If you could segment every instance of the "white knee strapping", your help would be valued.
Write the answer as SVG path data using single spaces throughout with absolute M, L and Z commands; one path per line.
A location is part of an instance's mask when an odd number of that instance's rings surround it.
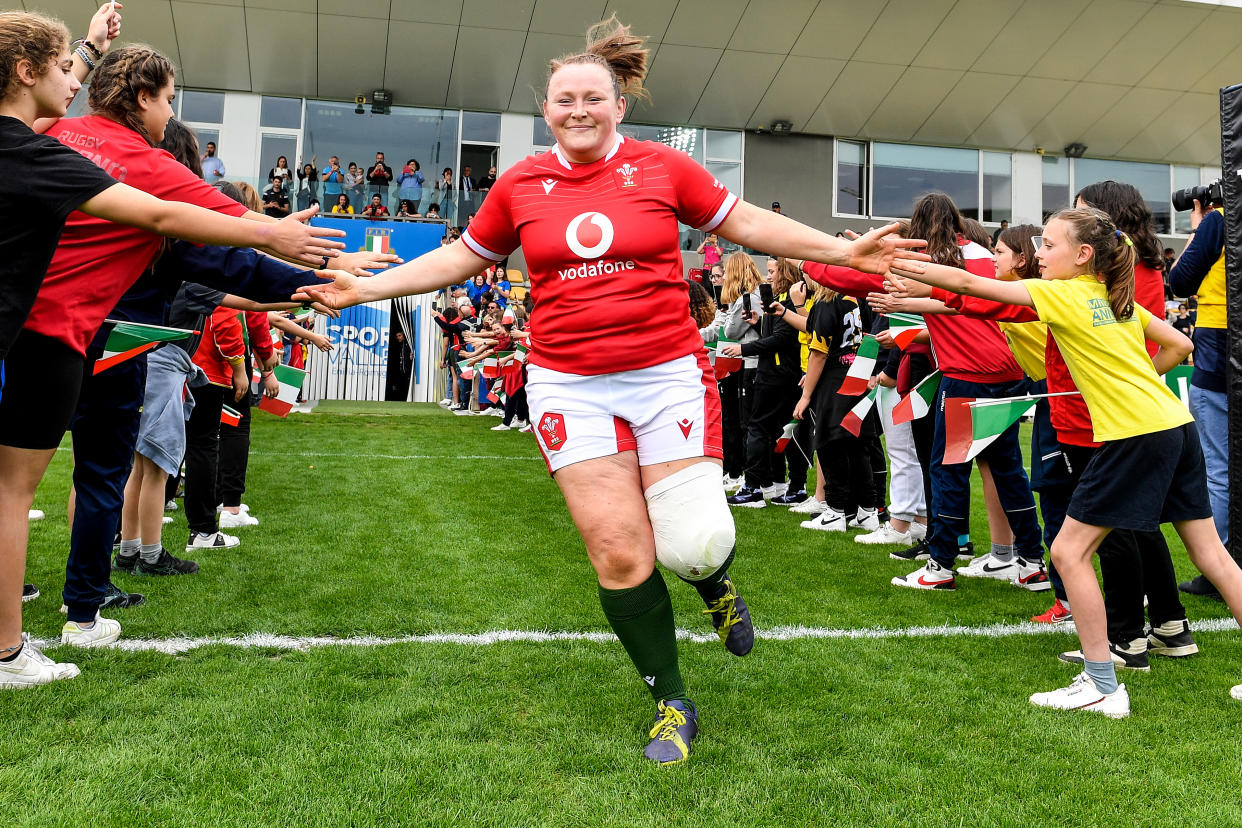
M 669 570 L 688 580 L 701 580 L 716 572 L 727 559 L 735 544 L 735 525 L 723 491 L 721 467 L 713 463 L 703 462 L 681 470 L 651 486 L 644 493 L 650 520 L 654 533 L 657 560 Z

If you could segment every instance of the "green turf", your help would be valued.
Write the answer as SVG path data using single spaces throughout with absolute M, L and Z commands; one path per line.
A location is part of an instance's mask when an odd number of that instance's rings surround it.
M 825 825 L 1231 824 L 1240 821 L 1235 723 L 1242 708 L 1226 691 L 1242 678 L 1242 643 L 1236 633 L 1199 634 L 1203 655 L 1182 662 L 1157 661 L 1151 675 L 1122 675 L 1133 693 L 1133 718 L 1122 722 L 1036 710 L 1025 701 L 1031 690 L 1053 688 L 1074 674 L 1053 656 L 1075 642 L 1070 635 L 1002 638 L 759 641 L 750 657 L 735 660 L 716 643 L 683 643 L 683 669 L 702 714 L 703 734 L 688 765 L 651 768 L 639 756 L 652 706 L 618 645 L 582 642 L 472 646 L 426 643 L 284 652 L 212 646 L 180 655 L 50 650 L 82 667 L 80 678 L 31 691 L 0 694 L 0 720 L 9 724 L 9 738 L 0 742 L 0 780 L 6 825 L 84 825 Z M 148 593 L 148 605 L 118 614 L 128 638 L 246 634 L 391 636 L 504 629 L 606 631 L 588 563 L 529 434 L 491 432 L 492 418 L 451 417 L 433 406 L 340 404 L 282 421 L 257 413 L 247 498 L 262 525 L 243 530 L 240 550 L 199 554 L 200 574 L 175 580 L 117 576 L 121 587 Z M 738 510 L 739 551 L 734 573 L 761 628 L 789 624 L 850 628 L 1016 622 L 1046 608 L 1051 599 L 995 582 L 962 581 L 954 595 L 894 590 L 887 579 L 913 568 L 841 536 L 806 532 L 784 509 Z M 49 518 L 33 527 L 29 574 L 45 595 L 25 608 L 25 626 L 35 637 L 54 638 L 68 535 L 63 510 L 71 466 L 62 451 L 36 499 Z M 707 630 L 694 591 L 669 578 L 679 627 Z M 1223 617 L 1223 605 L 1189 598 L 1191 618 Z M 185 542 L 184 516 L 178 511 L 164 541 L 176 553 Z M 976 541 L 986 544 L 986 520 L 975 508 Z M 1174 547 L 1179 574 L 1190 571 L 1180 544 Z

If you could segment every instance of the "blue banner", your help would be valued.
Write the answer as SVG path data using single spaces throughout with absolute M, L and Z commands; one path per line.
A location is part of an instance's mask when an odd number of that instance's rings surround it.
M 343 240 L 346 252 L 368 249 L 368 240 L 373 238 L 386 240 L 387 250 L 409 261 L 440 246 L 447 226 L 439 222 L 372 221 L 361 219 L 346 219 L 329 216 L 317 216 L 311 220 L 312 226 L 333 228 L 345 231 L 346 235 Z M 372 241 L 372 250 L 376 243 Z

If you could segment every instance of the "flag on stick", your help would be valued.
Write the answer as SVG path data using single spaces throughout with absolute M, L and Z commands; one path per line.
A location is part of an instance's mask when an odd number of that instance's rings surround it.
M 277 397 L 262 396 L 258 408 L 281 417 L 287 417 L 292 407 L 296 402 L 307 375 L 306 371 L 278 363 L 273 370 L 280 387 Z
M 1076 391 L 997 399 L 945 398 L 945 443 L 944 464 L 968 463 L 1023 416 L 1031 411 L 1039 399 L 1080 393 Z
M 861 428 L 866 417 L 871 410 L 875 403 L 879 386 L 877 385 L 844 416 L 841 422 L 841 427 L 856 437 L 860 436 Z
M 922 316 L 917 314 L 892 313 L 888 314 L 890 335 L 899 349 L 906 349 L 922 331 L 927 331 L 926 324 Z
M 185 339 L 199 332 L 197 331 L 119 321 L 107 320 L 113 322 L 113 327 L 107 338 L 102 356 L 95 362 L 93 374 L 96 374 L 154 348 L 157 344 Z
M 503 378 L 499 378 L 489 384 L 487 399 L 494 404 L 499 404 L 503 402 L 507 399 L 507 395 L 504 390 L 504 385 Z
M 516 346 L 514 353 L 514 361 L 518 363 L 525 363 L 528 357 L 529 347 L 520 341 Z
M 721 353 L 721 346 L 738 344 L 734 341 L 719 338 L 715 344 L 714 374 L 717 381 L 743 368 L 744 362 L 743 358 L 727 356 Z
M 864 336 L 853 361 L 841 386 L 838 393 L 849 396 L 856 396 L 866 393 L 879 351 L 879 342 L 874 336 L 868 334 Z
M 472 381 L 475 376 L 475 372 L 474 365 L 467 360 L 463 360 L 458 362 L 459 371 L 461 378 L 468 381 Z
M 1183 404 L 1189 407 L 1189 394 L 1190 380 L 1194 367 L 1185 365 L 1178 365 L 1163 375 L 1166 385 L 1170 388 Z
M 906 396 L 901 399 L 893 409 L 893 421 L 895 425 L 915 420 L 925 416 L 932 407 L 940 383 L 941 371 L 934 371 L 917 384 Z
M 222 407 L 221 419 L 221 423 L 229 426 L 236 427 L 240 425 L 241 413 L 226 405 Z
M 779 453 L 783 453 L 793 437 L 799 421 L 795 419 L 789 422 L 783 429 L 781 434 L 776 443 L 775 451 Z
M 482 376 L 487 379 L 492 379 L 500 376 L 499 367 L 499 361 L 497 356 L 486 357 L 482 361 Z

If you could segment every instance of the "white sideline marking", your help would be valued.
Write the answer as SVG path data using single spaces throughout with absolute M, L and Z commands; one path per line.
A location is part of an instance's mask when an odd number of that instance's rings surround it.
M 468 646 L 488 646 L 505 643 L 537 643 L 572 642 L 609 643 L 617 640 L 612 633 L 594 632 L 499 630 L 472 634 L 436 633 L 398 637 L 359 636 L 346 638 L 321 637 L 299 637 L 261 633 L 237 637 L 216 637 L 149 639 L 121 639 L 108 647 L 128 652 L 157 652 L 173 655 L 208 646 L 226 646 L 250 649 L 307 650 L 326 647 L 374 647 L 404 644 L 454 644 Z M 967 637 L 995 638 L 1073 633 L 1073 628 L 1023 622 L 1015 624 L 997 624 L 974 627 L 950 625 L 885 628 L 840 629 L 798 626 L 782 626 L 756 630 L 756 639 L 771 641 L 822 639 L 875 640 L 908 638 Z M 1237 630 L 1238 626 L 1234 619 L 1203 619 L 1190 624 L 1193 631 L 1200 632 L 1220 632 Z M 716 634 L 678 629 L 677 639 L 698 643 L 718 642 Z M 60 646 L 58 640 L 35 641 L 40 648 Z
M 251 456 L 264 456 L 342 458 L 382 459 L 403 460 L 493 460 L 534 461 L 542 459 L 536 456 L 482 455 L 440 455 L 418 454 L 404 455 L 365 453 L 327 452 L 313 452 L 309 451 L 299 452 L 278 452 L 250 451 Z

